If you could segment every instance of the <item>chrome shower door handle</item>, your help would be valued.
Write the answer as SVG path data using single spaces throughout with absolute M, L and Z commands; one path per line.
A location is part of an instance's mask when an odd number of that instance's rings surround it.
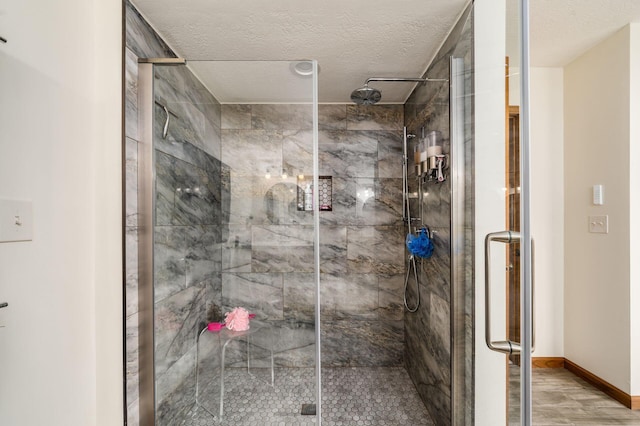
M 491 242 L 499 242 L 507 244 L 520 242 L 520 233 L 513 231 L 498 231 L 500 232 L 489 233 L 485 238 L 485 328 L 485 340 L 489 349 L 498 352 L 508 354 L 516 354 L 520 353 L 520 343 L 507 340 L 501 341 L 494 341 L 491 336 L 491 307 L 490 262 L 491 258 L 490 251 Z

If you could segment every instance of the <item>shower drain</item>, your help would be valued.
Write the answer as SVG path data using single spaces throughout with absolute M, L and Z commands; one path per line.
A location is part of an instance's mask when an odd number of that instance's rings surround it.
M 301 415 L 316 415 L 316 404 L 302 404 Z

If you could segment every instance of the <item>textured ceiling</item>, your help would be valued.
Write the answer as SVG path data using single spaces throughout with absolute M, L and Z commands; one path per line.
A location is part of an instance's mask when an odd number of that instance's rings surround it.
M 349 102 L 349 94 L 369 77 L 412 77 L 421 76 L 466 4 L 468 0 L 273 0 L 269 2 L 254 0 L 133 0 L 136 6 L 179 56 L 192 60 L 259 61 L 317 59 L 321 69 L 319 76 L 319 102 L 340 103 Z M 606 38 L 630 22 L 640 22 L 640 0 L 531 0 L 531 62 L 533 66 L 564 66 L 588 49 Z M 190 61 L 190 66 L 199 77 L 222 102 L 301 102 L 310 100 L 309 80 L 292 75 L 286 63 L 245 63 L 209 65 Z M 414 86 L 409 83 L 379 83 L 384 103 L 403 103 Z M 517 0 L 507 0 L 509 20 L 517 17 Z M 512 64 L 517 60 L 517 54 L 510 53 Z
M 631 22 L 640 22 L 640 0 L 530 0 L 531 20 L 531 62 L 533 66 L 556 67 L 561 67 L 568 64 L 587 50 L 604 40 Z
M 363 84 L 366 78 L 375 76 L 410 77 L 421 76 L 466 4 L 467 0 L 276 0 L 269 1 L 247 0 L 133 0 L 136 7 L 179 55 L 188 59 L 229 60 L 282 60 L 315 59 L 320 63 L 319 86 L 320 102 L 348 102 L 351 91 Z M 411 83 L 383 83 L 383 102 L 404 102 L 413 87 Z M 236 92 L 238 98 L 245 100 L 253 94 L 264 99 L 261 91 L 271 84 L 272 74 L 263 74 L 262 87 L 235 82 L 234 87 L 247 93 Z M 238 99 L 219 96 L 212 82 L 199 76 L 222 102 L 236 102 Z M 249 69 L 251 65 L 245 64 L 243 69 Z M 285 98 L 272 101 L 289 101 Z

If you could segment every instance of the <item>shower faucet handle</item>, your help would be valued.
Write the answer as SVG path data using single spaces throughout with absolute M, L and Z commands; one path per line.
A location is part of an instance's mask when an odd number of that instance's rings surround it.
M 0 308 L 3 308 L 8 307 L 8 303 L 6 302 L 2 302 L 4 303 L 0 303 Z

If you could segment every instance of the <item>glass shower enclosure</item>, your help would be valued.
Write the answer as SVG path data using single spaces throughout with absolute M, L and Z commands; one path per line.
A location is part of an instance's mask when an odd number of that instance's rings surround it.
M 309 422 L 320 416 L 319 331 L 319 236 L 318 207 L 323 207 L 318 189 L 324 187 L 318 176 L 317 62 L 313 61 L 196 61 L 171 58 L 139 60 L 138 77 L 139 130 L 142 135 L 138 153 L 139 277 L 140 424 L 166 425 L 185 424 L 200 419 L 236 422 L 287 421 L 286 412 L 296 413 L 306 406 Z M 231 331 L 221 326 L 227 313 L 238 306 L 252 314 L 250 333 Z M 268 399 L 274 385 L 281 391 L 278 403 L 293 405 L 276 411 Z

